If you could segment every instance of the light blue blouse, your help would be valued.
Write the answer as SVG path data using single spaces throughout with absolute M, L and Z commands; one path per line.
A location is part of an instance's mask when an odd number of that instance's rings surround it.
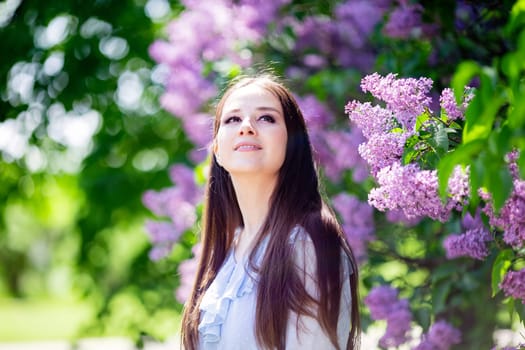
M 200 306 L 201 316 L 198 328 L 200 337 L 200 343 L 199 348 L 203 350 L 241 350 L 258 349 L 255 333 L 255 309 L 257 293 L 257 275 L 250 269 L 246 258 L 240 263 L 236 262 L 233 247 L 229 252 L 215 279 L 205 293 Z M 286 349 L 333 349 L 334 347 L 320 326 L 316 319 L 291 313 L 288 321 Z M 298 268 L 304 272 L 305 286 L 308 292 L 314 296 L 318 295 L 315 280 L 316 260 L 313 244 L 308 234 L 301 227 L 296 227 L 291 233 L 289 242 L 294 245 L 295 258 Z M 341 298 L 341 303 L 338 326 L 338 337 L 340 348 L 346 348 L 350 326 L 350 319 L 351 297 L 349 283 L 344 283 Z M 268 236 L 263 242 L 256 256 L 255 263 L 260 264 L 268 242 Z M 344 277 L 346 282 L 350 273 L 346 255 L 343 254 Z

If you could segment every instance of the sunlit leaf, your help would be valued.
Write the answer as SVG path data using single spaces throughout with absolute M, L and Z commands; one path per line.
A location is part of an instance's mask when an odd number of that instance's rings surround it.
M 469 85 L 473 77 L 475 77 L 480 71 L 480 67 L 477 62 L 471 61 L 465 61 L 460 63 L 452 79 L 451 85 L 454 91 L 455 96 L 458 104 L 463 100 L 463 93 L 465 86 Z
M 480 139 L 473 142 L 462 144 L 453 151 L 448 153 L 440 159 L 437 169 L 438 170 L 439 192 L 442 199 L 446 198 L 449 177 L 456 165 L 465 165 L 470 163 L 472 158 L 484 147 L 484 144 Z
M 493 264 L 492 271 L 492 277 L 491 281 L 492 291 L 492 298 L 499 292 L 499 285 L 503 279 L 504 276 L 510 267 L 511 265 L 511 261 L 514 256 L 513 250 L 507 249 L 501 251 L 496 258 Z

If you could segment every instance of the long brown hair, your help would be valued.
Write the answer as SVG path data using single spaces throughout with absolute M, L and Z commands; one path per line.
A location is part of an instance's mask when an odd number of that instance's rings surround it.
M 257 341 L 262 348 L 284 349 L 286 342 L 286 327 L 291 312 L 316 318 L 334 346 L 339 349 L 337 338 L 337 324 L 343 283 L 350 283 L 351 297 L 351 324 L 347 349 L 359 348 L 360 327 L 358 299 L 358 270 L 353 254 L 333 213 L 324 203 L 319 192 L 318 178 L 313 159 L 311 147 L 304 118 L 292 94 L 271 75 L 241 78 L 227 90 L 217 105 L 214 126 L 214 136 L 218 131 L 223 105 L 233 91 L 251 84 L 258 84 L 272 93 L 279 99 L 282 106 L 288 137 L 285 159 L 279 172 L 276 186 L 271 196 L 268 215 L 259 233 L 255 246 L 250 255 L 249 262 L 258 274 L 255 332 Z M 203 219 L 202 248 L 194 289 L 185 306 L 182 322 L 182 342 L 186 349 L 197 349 L 199 342 L 198 326 L 200 318 L 199 302 L 221 267 L 232 244 L 235 228 L 244 225 L 232 182 L 227 171 L 219 165 L 213 154 L 207 186 Z M 282 244 L 289 240 L 290 233 L 296 225 L 302 226 L 311 239 L 316 253 L 319 300 L 315 299 L 306 292 L 303 279 L 297 272 L 291 244 Z M 348 281 L 342 280 L 342 268 L 341 249 L 348 255 L 351 273 Z M 261 264 L 255 267 L 255 254 L 266 235 L 270 237 Z

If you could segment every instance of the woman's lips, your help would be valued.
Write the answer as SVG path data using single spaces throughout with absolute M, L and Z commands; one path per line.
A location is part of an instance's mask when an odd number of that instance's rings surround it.
M 235 151 L 252 151 L 259 150 L 262 148 L 258 145 L 253 143 L 239 143 L 241 144 L 237 144 L 234 148 Z

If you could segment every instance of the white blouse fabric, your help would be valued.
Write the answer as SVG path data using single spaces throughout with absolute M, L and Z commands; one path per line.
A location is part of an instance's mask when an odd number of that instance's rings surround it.
M 215 279 L 205 293 L 200 306 L 201 313 L 199 327 L 199 350 L 243 350 L 258 349 L 255 333 L 255 311 L 257 292 L 256 274 L 250 270 L 246 259 L 240 263 L 236 262 L 233 247 L 229 252 Z M 316 319 L 291 312 L 288 322 L 286 337 L 286 349 L 334 349 L 334 347 Z M 301 227 L 295 227 L 291 234 L 289 242 L 294 245 L 295 258 L 299 272 L 303 271 L 306 290 L 314 297 L 318 296 L 315 280 L 316 270 L 315 248 L 309 236 Z M 341 349 L 345 349 L 349 334 L 350 324 L 351 295 L 348 277 L 351 272 L 346 255 L 342 253 L 344 270 L 344 279 L 338 325 L 338 341 Z M 268 236 L 264 241 L 256 255 L 256 264 L 260 263 L 268 242 Z

